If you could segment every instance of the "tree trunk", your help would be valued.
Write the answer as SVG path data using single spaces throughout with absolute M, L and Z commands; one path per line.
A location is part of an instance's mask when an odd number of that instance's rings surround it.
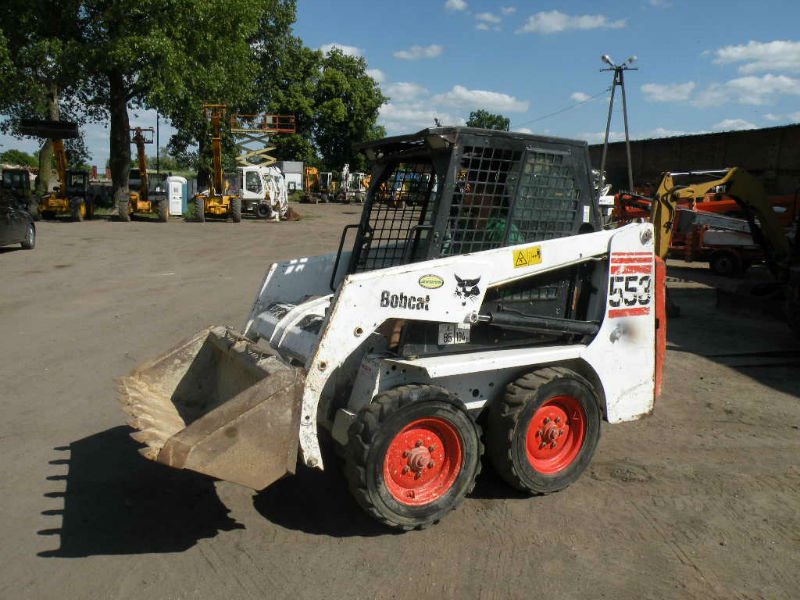
M 35 194 L 40 195 L 48 193 L 51 187 L 53 159 L 53 148 L 51 140 L 47 140 L 43 145 L 39 153 L 39 174 L 36 181 Z M 47 118 L 56 121 L 60 120 L 60 110 L 58 102 L 58 90 L 57 85 L 51 85 L 47 95 Z
M 127 91 L 122 73 L 113 71 L 108 74 L 110 87 L 110 157 L 109 162 L 112 180 L 112 192 L 114 200 L 114 206 L 118 208 L 121 202 L 129 202 L 129 172 L 131 157 L 129 133 L 129 118 L 127 110 Z

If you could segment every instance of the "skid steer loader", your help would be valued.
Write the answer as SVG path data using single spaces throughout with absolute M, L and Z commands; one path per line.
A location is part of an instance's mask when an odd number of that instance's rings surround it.
M 120 380 L 121 401 L 147 458 L 259 489 L 295 470 L 299 454 L 304 465 L 323 469 L 320 436 L 327 429 L 340 455 L 353 497 L 371 515 L 389 526 L 409 530 L 437 522 L 470 492 L 479 471 L 485 444 L 491 463 L 510 485 L 536 495 L 558 491 L 575 481 L 588 464 L 598 443 L 601 419 L 613 423 L 637 419 L 653 410 L 665 342 L 663 263 L 654 255 L 653 225 L 639 222 L 610 231 L 596 230 L 599 216 L 585 142 L 477 129 L 445 127 L 363 144 L 372 165 L 372 181 L 359 224 L 345 226 L 337 253 L 293 259 L 270 265 L 241 333 L 224 326 L 208 328 Z M 407 180 L 415 183 L 400 204 L 392 196 Z

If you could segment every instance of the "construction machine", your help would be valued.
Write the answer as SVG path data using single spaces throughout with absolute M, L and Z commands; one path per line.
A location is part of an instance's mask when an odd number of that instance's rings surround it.
M 120 398 L 144 457 L 260 490 L 295 470 L 298 461 L 311 468 L 325 468 L 321 439 L 328 436 L 341 457 L 354 500 L 383 524 L 408 531 L 438 522 L 473 489 L 485 446 L 492 465 L 511 486 L 533 495 L 557 492 L 576 480 L 587 467 L 599 442 L 601 422 L 633 421 L 651 412 L 661 384 L 661 367 L 665 348 L 664 265 L 657 255 L 651 223 L 634 223 L 611 230 L 602 230 L 586 142 L 462 127 L 439 127 L 361 145 L 372 165 L 372 179 L 359 222 L 345 226 L 336 252 L 281 261 L 269 267 L 241 332 L 225 326 L 209 327 L 133 371 L 119 382 Z M 402 203 L 393 201 L 395 189 L 407 189 Z
M 69 216 L 74 222 L 93 217 L 93 206 L 88 196 L 88 170 L 68 169 L 68 162 L 63 140 L 78 137 L 78 128 L 75 123 L 50 120 L 24 119 L 20 123 L 19 131 L 23 134 L 50 139 L 52 144 L 59 185 L 56 190 L 41 197 L 38 202 L 38 211 L 42 218 L 53 218 L 64 215 Z
M 366 197 L 366 191 L 368 184 L 368 179 L 366 174 L 362 172 L 351 172 L 349 169 L 349 164 L 345 164 L 341 174 L 341 189 L 337 197 L 340 202 L 349 203 L 353 201 L 363 203 Z
M 295 118 L 290 115 L 258 114 L 232 114 L 230 121 L 230 129 L 237 142 L 240 153 L 236 158 L 240 175 L 240 191 L 242 211 L 261 218 L 279 220 L 285 218 L 288 210 L 288 194 L 283 173 L 275 166 L 277 159 L 269 154 L 276 148 L 270 144 L 275 135 L 296 133 Z
M 192 200 L 195 211 L 195 218 L 200 222 L 204 222 L 207 215 L 224 218 L 229 218 L 235 223 L 241 222 L 242 210 L 241 197 L 237 194 L 230 193 L 230 183 L 225 179 L 222 162 L 222 121 L 225 117 L 227 109 L 226 105 L 214 104 L 204 104 L 203 109 L 205 116 L 212 124 L 212 177 L 209 188 L 195 195 Z
M 315 167 L 304 167 L 304 181 L 302 202 L 315 204 L 319 202 L 319 170 Z
M 236 169 L 239 173 L 239 192 L 242 204 L 242 212 L 251 214 L 260 218 L 278 220 L 286 216 L 288 209 L 288 195 L 285 179 L 279 168 L 272 166 L 241 166 Z
M 138 168 L 130 171 L 129 180 L 132 187 L 137 186 L 139 190 L 131 190 L 128 202 L 120 202 L 118 209 L 120 220 L 129 221 L 136 214 L 155 214 L 160 222 L 167 222 L 169 218 L 169 203 L 167 195 L 165 176 L 158 174 L 152 178 L 148 171 L 148 160 L 146 154 L 145 145 L 153 143 L 154 129 L 148 128 L 136 127 L 130 130 L 130 142 L 136 145 Z
M 340 187 L 339 182 L 336 178 L 334 172 L 319 172 L 319 181 L 318 185 L 319 201 L 325 203 L 333 201 Z

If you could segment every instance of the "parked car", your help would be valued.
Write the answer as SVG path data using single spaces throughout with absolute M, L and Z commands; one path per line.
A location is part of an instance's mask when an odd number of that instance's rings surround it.
M 19 243 L 23 249 L 33 249 L 36 241 L 36 230 L 33 218 L 23 203 L 15 199 L 0 199 L 0 247 Z

